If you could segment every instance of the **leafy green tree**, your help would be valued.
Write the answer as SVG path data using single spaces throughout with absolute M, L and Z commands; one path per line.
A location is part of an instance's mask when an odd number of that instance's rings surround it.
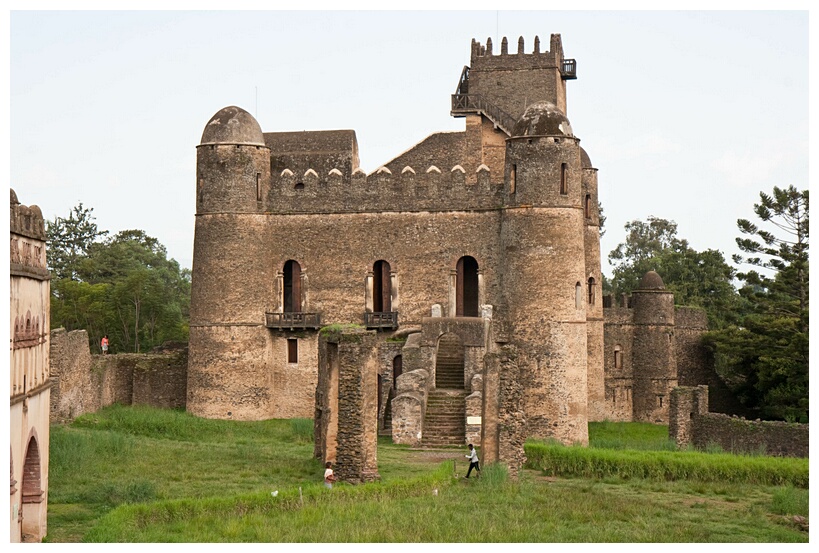
M 73 208 L 67 218 L 57 217 L 52 221 L 48 221 L 46 226 L 47 244 L 47 260 L 49 268 L 54 278 L 78 280 L 77 271 L 80 261 L 87 255 L 89 247 L 100 238 L 108 235 L 107 231 L 100 231 L 93 216 L 93 208 L 85 208 L 81 202 Z
M 650 216 L 646 221 L 635 220 L 625 224 L 626 238 L 607 257 L 614 267 L 612 278 L 605 286 L 616 296 L 633 292 L 638 286 L 645 273 L 652 270 L 661 275 L 667 289 L 675 293 L 675 304 L 700 307 L 706 310 L 711 328 L 719 328 L 729 323 L 733 318 L 740 300 L 732 283 L 735 273 L 734 269 L 727 264 L 721 252 L 710 249 L 700 252 L 690 247 L 687 241 L 677 236 L 677 224 L 673 221 Z
M 732 386 L 746 406 L 759 412 L 761 417 L 808 422 L 809 300 L 809 193 L 791 186 L 783 189 L 774 186 L 772 194 L 760 193 L 760 202 L 754 205 L 754 212 L 763 226 L 744 219 L 737 220 L 738 229 L 745 236 L 737 238 L 738 247 L 748 256 L 734 255 L 735 263 L 750 265 L 750 270 L 736 274 L 744 284 L 739 291 L 748 307 L 737 324 L 707 335 L 707 342 L 715 354 L 717 369 Z
M 190 294 L 190 270 L 180 268 L 175 259 L 168 259 L 166 248 L 155 238 L 148 236 L 143 230 L 126 230 L 103 240 L 94 239 L 77 249 L 73 257 L 66 256 L 65 270 L 52 280 L 52 326 L 64 326 L 67 330 L 86 329 L 95 349 L 103 335 L 109 335 L 111 353 L 130 351 L 135 352 L 145 351 L 167 341 L 186 341 L 188 337 Z M 54 225 L 55 242 L 68 243 L 66 238 L 58 234 L 57 230 L 70 231 L 74 227 Z M 83 209 L 81 205 L 71 213 L 85 214 L 86 222 L 91 221 L 90 209 Z M 96 231 L 85 236 L 98 238 L 109 233 Z

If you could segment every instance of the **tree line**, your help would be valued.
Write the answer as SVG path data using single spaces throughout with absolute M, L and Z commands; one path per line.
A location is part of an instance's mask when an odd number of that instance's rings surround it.
M 755 220 L 738 219 L 736 243 L 742 254 L 732 256 L 733 267 L 718 250 L 697 251 L 678 235 L 676 222 L 656 217 L 625 223 L 626 238 L 607 256 L 613 267 L 612 278 L 604 281 L 604 291 L 614 295 L 629 294 L 638 287 L 641 278 L 649 269 L 658 272 L 669 290 L 675 293 L 675 304 L 702 307 L 708 315 L 709 330 L 704 339 L 718 373 L 748 411 L 766 419 L 808 422 L 809 292 L 809 192 L 790 186 L 785 188 L 774 187 L 772 193 L 761 192 L 753 208 Z
M 188 341 L 190 294 L 190 270 L 181 267 L 175 259 L 168 259 L 166 248 L 156 239 L 139 230 L 124 230 L 110 237 L 108 231 L 98 229 L 92 209 L 79 204 L 65 217 L 56 217 L 46 225 L 48 263 L 51 274 L 51 328 L 63 327 L 67 330 L 84 329 L 88 332 L 92 350 L 99 353 L 102 336 L 109 336 L 109 353 L 132 352 L 145 352 L 168 341 Z

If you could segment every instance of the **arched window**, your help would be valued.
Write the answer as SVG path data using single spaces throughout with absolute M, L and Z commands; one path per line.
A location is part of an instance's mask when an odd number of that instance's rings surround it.
M 586 218 L 590 218 L 592 217 L 591 206 L 591 196 L 590 194 L 586 194 L 584 204 L 584 213 Z
M 287 313 L 298 312 L 302 312 L 301 299 L 301 269 L 299 263 L 293 260 L 288 260 L 284 266 L 284 296 L 283 311 Z
M 568 194 L 567 171 L 567 167 L 566 163 L 561 163 L 560 181 L 560 185 L 559 192 L 562 196 Z
M 595 305 L 595 297 L 596 293 L 595 286 L 595 280 L 592 276 L 588 280 L 588 305 Z
M 458 260 L 456 268 L 456 316 L 471 317 L 479 317 L 479 308 L 478 263 L 472 256 L 464 256 Z
M 619 344 L 614 346 L 614 369 L 622 369 L 622 348 Z
M 581 309 L 582 307 L 582 287 L 579 281 L 578 283 L 577 281 L 575 289 L 575 293 L 576 309 Z
M 391 271 L 389 263 L 383 260 L 378 260 L 373 267 L 373 312 L 377 313 L 382 312 L 392 312 L 391 297 Z

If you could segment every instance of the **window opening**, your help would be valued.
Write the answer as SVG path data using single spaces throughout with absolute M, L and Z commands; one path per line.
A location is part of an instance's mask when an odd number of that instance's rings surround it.
M 615 369 L 622 369 L 622 349 L 620 345 L 616 345 L 614 348 L 614 365 Z
M 512 164 L 510 175 L 510 193 L 515 195 L 516 191 L 516 164 Z
M 298 340 L 294 338 L 288 338 L 287 341 L 287 357 L 288 363 L 293 364 L 298 363 Z
M 585 197 L 584 209 L 586 218 L 591 218 L 591 197 L 588 193 Z
M 595 305 L 595 280 L 592 276 L 588 280 L 588 305 Z
M 295 184 L 294 189 L 297 190 L 304 190 L 305 186 L 303 182 L 299 182 Z
M 577 281 L 575 291 L 576 309 L 581 309 L 582 307 L 582 287 L 579 281 L 578 283 Z
M 561 164 L 560 183 L 560 188 L 559 190 L 560 194 L 565 195 L 568 193 L 567 188 L 567 165 L 564 163 Z
M 256 173 L 256 199 L 257 201 L 261 201 L 262 197 L 261 192 L 261 173 Z

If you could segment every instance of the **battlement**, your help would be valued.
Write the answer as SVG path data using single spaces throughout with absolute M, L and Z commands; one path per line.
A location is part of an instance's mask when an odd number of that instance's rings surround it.
M 493 51 L 494 47 L 491 37 L 487 38 L 484 45 L 472 38 L 471 49 L 471 64 L 474 70 L 476 64 L 480 65 L 488 63 L 496 64 L 513 63 L 525 60 L 527 64 L 542 67 L 559 67 L 563 57 L 561 34 L 552 34 L 550 40 L 550 48 L 541 52 L 541 45 L 539 36 L 534 37 L 532 53 L 525 53 L 525 40 L 521 35 L 518 39 L 515 53 L 510 54 L 507 36 L 502 38 L 499 53 Z
M 359 168 L 350 175 L 335 167 L 324 175 L 311 168 L 299 174 L 288 168 L 272 175 L 265 211 L 274 213 L 303 212 L 435 211 L 450 210 L 491 209 L 502 205 L 503 175 L 493 175 L 486 165 L 482 164 L 474 169 L 476 179 L 467 179 L 467 169 L 458 164 L 450 168 L 440 168 L 434 165 L 425 168 L 405 166 L 400 172 L 395 173 L 384 165 L 368 175 Z

